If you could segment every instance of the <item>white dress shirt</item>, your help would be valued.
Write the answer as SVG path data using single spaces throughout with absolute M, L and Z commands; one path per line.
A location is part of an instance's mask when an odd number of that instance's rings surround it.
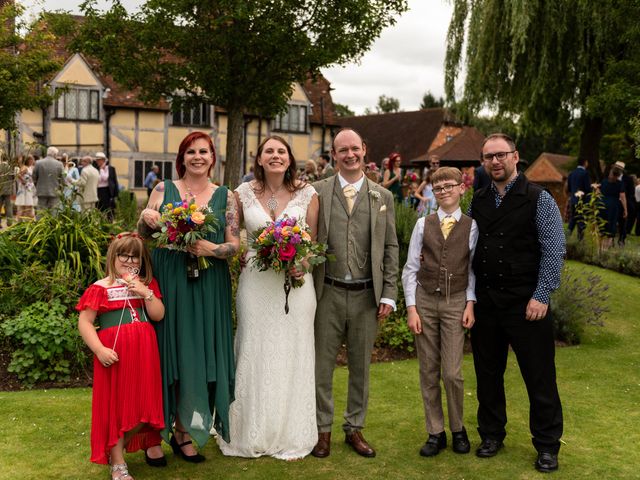
M 405 298 L 405 302 L 407 307 L 416 305 L 417 273 L 420 268 L 420 258 L 422 251 L 425 217 L 421 217 L 417 222 L 413 230 L 408 251 L 407 260 L 406 264 L 403 269 L 402 280 Z M 475 290 L 475 275 L 472 268 L 472 263 L 478 238 L 478 228 L 474 219 L 472 223 L 469 239 L 469 247 L 470 253 L 468 271 L 468 283 L 466 291 L 466 301 L 476 301 Z M 440 222 L 447 216 L 452 216 L 458 223 L 462 215 L 460 207 L 451 214 L 447 214 L 440 208 L 436 213 Z

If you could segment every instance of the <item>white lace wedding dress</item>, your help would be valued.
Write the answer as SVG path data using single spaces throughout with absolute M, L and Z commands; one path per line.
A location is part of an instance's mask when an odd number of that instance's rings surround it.
M 256 457 L 267 455 L 286 460 L 301 458 L 309 454 L 317 441 L 314 365 L 315 358 L 314 339 L 315 292 L 311 275 L 306 273 L 304 286 L 290 290 L 289 298 L 289 313 L 285 315 L 284 275 L 271 271 L 258 272 L 251 259 L 256 253 L 250 248 L 246 267 L 240 276 L 236 300 L 236 309 L 238 322 L 235 340 L 236 368 L 235 400 L 230 407 L 230 444 L 218 437 L 221 450 L 226 456 Z M 248 182 L 240 185 L 237 190 L 242 204 L 245 226 L 249 234 L 262 227 L 272 220 L 257 199 Z M 305 220 L 307 207 L 316 190 L 308 184 L 304 189 L 297 191 L 281 215 Z

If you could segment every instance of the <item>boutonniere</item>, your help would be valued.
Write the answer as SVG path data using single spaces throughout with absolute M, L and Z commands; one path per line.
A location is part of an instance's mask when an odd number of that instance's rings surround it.
M 371 190 L 369 192 L 370 197 L 375 200 L 379 200 L 381 197 L 381 195 L 379 191 Z

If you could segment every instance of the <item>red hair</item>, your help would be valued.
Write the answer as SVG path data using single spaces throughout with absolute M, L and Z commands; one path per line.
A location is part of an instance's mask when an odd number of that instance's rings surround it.
M 211 137 L 206 133 L 199 131 L 194 131 L 186 136 L 182 141 L 179 147 L 176 159 L 176 168 L 179 178 L 183 177 L 186 171 L 186 168 L 184 164 L 184 155 L 187 149 L 197 140 L 202 139 L 206 139 L 209 145 L 209 147 L 212 153 L 213 162 L 209 169 L 207 174 L 209 175 L 216 162 L 216 155 L 214 146 Z
M 397 162 L 400 157 L 400 154 L 397 152 L 392 152 L 389 156 L 389 169 L 392 170 L 395 168 Z

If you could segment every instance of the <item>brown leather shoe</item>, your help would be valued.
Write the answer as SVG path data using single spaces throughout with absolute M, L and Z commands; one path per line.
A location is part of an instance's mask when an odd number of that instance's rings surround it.
M 351 433 L 346 433 L 345 439 L 345 443 L 349 444 L 359 455 L 366 457 L 371 458 L 376 456 L 376 452 L 367 442 L 360 431 L 354 431 Z
M 311 455 L 318 458 L 324 458 L 330 455 L 330 446 L 331 432 L 318 432 L 318 441 L 317 443 L 311 452 Z

